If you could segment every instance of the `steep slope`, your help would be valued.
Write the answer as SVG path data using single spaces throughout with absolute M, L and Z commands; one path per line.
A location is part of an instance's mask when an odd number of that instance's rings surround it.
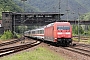
M 90 0 L 76 0 L 79 4 L 90 12 Z
M 39 9 L 34 7 L 30 5 L 30 3 L 27 4 L 27 3 L 29 0 L 24 2 L 20 0 L 14 0 L 14 1 L 18 6 L 22 8 L 24 12 L 39 12 L 40 10 Z
M 18 12 L 22 11 L 19 6 L 15 4 L 12 0 L 0 0 L 0 11 L 9 11 Z
M 60 8 L 61 11 L 60 12 L 65 14 L 64 17 L 65 18 L 67 18 L 67 14 L 69 15 L 68 18 L 73 19 L 77 19 L 78 15 L 78 13 L 83 14 L 85 13 L 90 12 L 90 6 L 89 8 L 90 4 L 90 0 L 61 0 L 60 2 L 60 6 L 61 10 Z M 34 0 L 36 1 L 32 0 L 27 0 L 28 2 L 26 3 L 39 9 L 40 9 L 41 12 L 59 12 L 59 0 Z M 68 12 L 66 11 L 68 7 L 69 11 L 70 12 L 66 13 Z
M 11 0 L 0 0 L 0 20 L 1 18 L 2 12 L 8 11 L 12 12 L 10 11 L 15 12 L 21 12 L 23 10 Z
M 45 12 L 50 11 L 48 12 L 52 11 L 50 12 L 54 11 L 58 11 L 59 9 L 59 0 L 34 0 L 36 1 L 32 0 L 28 0 L 28 2 L 27 3 L 38 8 L 42 11 L 47 11 Z M 68 0 L 68 3 L 69 9 L 73 11 L 74 10 L 76 10 L 77 11 L 79 7 L 82 11 L 83 12 L 85 12 L 90 11 L 90 10 L 85 7 L 88 7 L 89 9 L 90 4 L 89 3 L 90 1 L 88 0 L 88 5 L 83 6 L 85 5 L 83 4 L 87 4 L 87 0 L 85 3 L 84 0 Z M 61 10 L 65 12 L 65 11 L 67 8 L 67 1 L 65 0 L 61 0 L 61 5 L 60 3 L 61 7 Z
M 67 19 L 67 15 L 69 19 L 77 20 L 75 19 L 77 19 L 79 14 L 81 15 L 82 14 L 90 12 L 90 6 L 89 8 L 90 4 L 90 0 L 60 0 L 60 6 L 61 10 L 60 8 L 60 13 L 64 13 L 65 15 L 61 18 Z M 25 11 L 28 12 L 59 12 L 59 0 L 27 0 L 25 3 Z M 23 3 L 19 1 L 22 1 L 20 0 L 13 0 L 18 2 L 15 3 L 24 9 L 23 7 Z M 67 13 L 67 8 L 69 10 Z

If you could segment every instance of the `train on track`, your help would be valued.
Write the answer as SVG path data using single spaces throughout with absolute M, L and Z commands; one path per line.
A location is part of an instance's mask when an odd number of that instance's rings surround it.
M 54 44 L 61 45 L 70 45 L 72 42 L 72 28 L 70 23 L 68 22 L 53 22 L 55 23 L 51 23 L 47 25 L 42 28 L 39 28 L 27 31 L 24 32 L 24 35 L 27 36 L 39 39 L 43 39 L 41 40 L 46 41 L 53 42 Z

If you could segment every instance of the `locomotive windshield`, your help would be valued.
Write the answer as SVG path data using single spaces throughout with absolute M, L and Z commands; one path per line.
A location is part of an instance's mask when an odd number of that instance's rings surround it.
M 70 26 L 59 26 L 58 25 L 57 30 L 70 30 Z

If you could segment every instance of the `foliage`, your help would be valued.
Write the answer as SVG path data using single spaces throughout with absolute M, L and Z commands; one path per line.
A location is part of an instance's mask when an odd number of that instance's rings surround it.
M 0 0 L 0 18 L 1 20 L 2 12 L 22 12 L 22 9 L 11 0 Z
M 15 32 L 14 33 L 13 37 L 16 38 L 21 38 L 21 35 Z
M 78 34 L 78 27 L 74 25 L 73 25 L 72 29 L 73 33 L 73 35 Z
M 90 0 L 74 0 L 77 2 L 83 7 L 84 7 L 84 10 L 90 11 Z M 78 5 L 78 7 L 79 7 L 79 6 Z
M 82 34 L 84 33 L 84 31 L 82 27 L 83 26 L 79 26 L 79 28 L 77 25 L 73 25 L 72 29 L 73 33 L 73 35 L 78 35 L 78 27 L 79 29 L 79 33 Z
M 15 32 L 18 33 L 23 33 L 25 31 L 37 28 L 39 28 L 39 26 L 16 26 L 15 28 Z M 40 27 L 41 27 L 41 26 L 40 25 Z
M 90 21 L 90 12 L 85 14 L 84 14 L 80 16 L 80 20 L 83 20 Z
M 79 28 L 79 33 L 82 35 L 90 35 L 90 26 L 82 25 L 84 26 L 80 25 Z M 73 25 L 72 27 L 73 35 L 78 35 L 78 26 L 77 25 Z
M 22 33 L 27 30 L 27 26 L 16 26 L 15 29 L 16 27 L 15 32 L 18 33 Z
M 12 39 L 13 37 L 13 36 L 12 32 L 7 30 L 8 31 L 5 31 L 3 35 L 1 37 L 2 40 Z
M 38 12 L 36 11 L 45 12 L 59 12 L 58 9 L 59 11 L 59 0 L 55 1 L 57 0 L 34 0 L 36 1 L 32 0 L 29 0 L 25 1 L 25 10 L 28 12 Z M 81 10 L 80 9 L 80 13 L 85 13 L 89 11 L 90 11 L 90 7 L 89 9 L 90 4 L 90 0 L 86 1 L 82 0 L 84 1 L 80 0 L 81 1 L 77 0 L 68 0 L 68 5 L 70 10 L 69 10 L 70 14 L 68 14 L 71 16 L 73 15 L 70 15 L 72 13 L 76 13 L 77 14 L 78 12 L 78 10 L 79 6 Z M 62 14 L 63 13 L 66 13 L 67 7 L 67 1 L 63 0 L 60 1 L 61 3 L 60 4 Z M 24 4 L 20 1 L 22 0 L 13 0 L 15 1 L 17 5 L 21 6 L 23 9 Z M 84 3 L 84 4 L 83 5 L 83 3 Z M 88 3 L 88 4 L 87 5 L 87 3 Z M 64 7 L 63 8 L 63 6 L 64 6 Z M 87 8 L 86 9 L 86 7 L 87 7 Z M 66 15 L 67 14 L 65 14 L 65 15 Z M 75 15 L 75 14 L 74 14 L 74 15 Z M 77 16 L 77 15 L 76 15 L 76 16 Z
M 41 11 L 37 8 L 30 5 L 30 2 L 28 5 L 25 0 L 25 2 L 24 2 L 20 0 L 14 0 L 14 1 L 18 6 L 22 8 L 24 12 L 39 12 Z M 28 1 L 29 0 L 27 0 L 27 1 Z
M 79 26 L 79 33 L 82 34 L 84 33 L 84 31 L 82 27 L 83 26 Z
M 21 35 L 20 34 L 16 34 L 17 39 L 18 38 L 21 38 Z
M 90 38 L 88 41 L 89 45 L 90 43 Z
M 36 1 L 32 0 L 28 0 L 24 2 L 26 3 L 24 3 L 20 0 L 0 0 L 0 20 L 1 18 L 1 13 L 4 11 L 21 12 L 24 12 L 22 11 L 29 12 L 58 12 L 59 8 L 58 10 L 59 6 L 59 2 L 58 4 L 59 0 L 55 1 L 56 0 L 43 0 L 45 1 L 41 0 L 34 0 Z M 68 5 L 70 8 L 70 12 L 69 10 L 70 14 L 69 12 L 69 18 L 75 19 L 73 18 L 76 17 L 77 19 L 78 15 L 78 8 L 80 7 L 79 13 L 80 12 L 81 13 L 85 13 L 90 12 L 90 7 L 89 9 L 90 4 L 90 0 L 85 1 L 83 0 L 68 0 Z M 62 0 L 60 4 L 61 8 L 61 13 L 67 13 L 66 12 L 67 6 L 67 1 L 63 0 Z M 67 14 L 65 14 L 64 17 L 65 19 Z M 90 20 L 90 17 L 89 18 Z
M 70 18 L 73 20 L 78 18 L 78 13 L 83 13 L 81 14 L 90 12 L 90 6 L 89 8 L 90 4 L 90 0 L 85 0 L 87 1 L 83 0 L 68 0 L 68 5 L 69 9 L 68 7 L 69 11 L 68 13 L 70 13 L 68 15 L 70 20 Z M 31 6 L 37 9 L 38 11 L 38 8 L 40 12 L 59 12 L 59 0 L 55 1 L 57 0 L 34 0 L 36 1 L 32 0 L 27 0 L 26 4 L 29 4 L 26 6 Z M 66 19 L 67 17 L 67 10 L 66 12 L 67 8 L 67 1 L 65 0 L 61 0 L 60 3 L 60 8 L 61 6 L 60 13 L 65 13 L 65 15 L 60 18 L 62 18 Z M 38 12 L 36 11 L 30 11 L 33 12 Z M 18 0 L 14 0 L 16 1 Z M 30 8 L 29 10 L 31 10 Z M 20 1 L 21 0 L 19 0 L 19 1 Z M 78 8 L 79 8 L 79 9 L 78 10 Z

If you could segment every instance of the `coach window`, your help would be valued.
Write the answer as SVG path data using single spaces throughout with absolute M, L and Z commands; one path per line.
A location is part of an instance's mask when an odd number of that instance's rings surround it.
M 32 34 L 35 34 L 35 31 L 32 31 Z
M 39 30 L 37 30 L 37 34 L 39 34 Z
M 40 30 L 40 34 L 42 34 L 42 30 Z
M 38 29 L 38 33 L 39 35 L 39 31 Z
M 40 34 L 42 34 L 42 30 L 40 30 Z
M 34 32 L 37 34 L 38 34 L 38 31 Z
M 40 34 L 40 29 L 38 33 Z
M 37 31 L 35 31 L 35 34 L 37 34 Z
M 44 33 L 44 30 L 42 30 L 42 33 Z
M 34 34 L 36 34 L 36 31 L 34 31 Z
M 30 30 L 29 33 L 30 34 L 31 34 Z
M 42 32 L 41 33 L 43 34 L 43 30 L 41 30 Z

